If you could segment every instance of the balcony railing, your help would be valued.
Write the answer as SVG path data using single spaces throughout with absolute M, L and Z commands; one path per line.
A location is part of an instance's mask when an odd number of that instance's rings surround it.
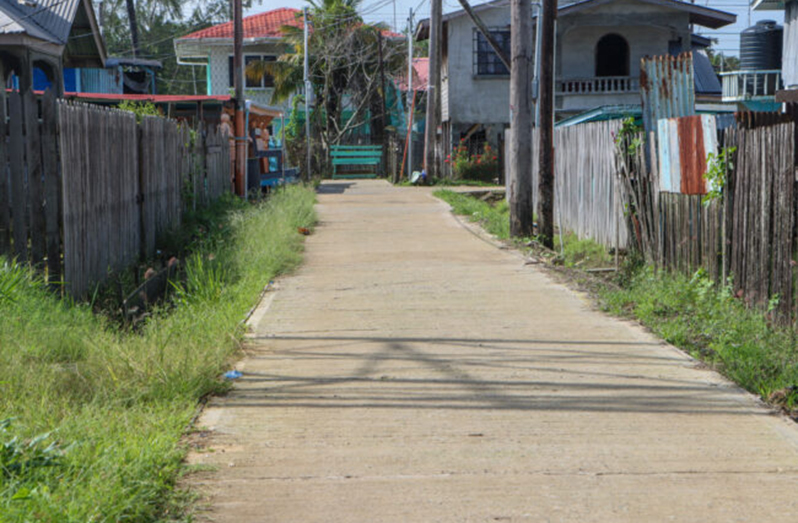
M 722 100 L 730 102 L 757 99 L 764 99 L 773 98 L 778 90 L 782 89 L 781 70 L 746 70 L 721 73 L 722 81 Z
M 602 77 L 559 79 L 556 82 L 556 94 L 561 95 L 582 95 L 623 94 L 639 92 L 640 85 L 638 77 L 622 76 L 615 76 L 611 77 Z

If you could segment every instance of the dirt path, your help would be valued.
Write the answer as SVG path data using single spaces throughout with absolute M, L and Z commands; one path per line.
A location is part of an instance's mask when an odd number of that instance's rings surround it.
M 191 455 L 191 462 L 215 465 L 217 470 L 194 475 L 192 482 L 208 496 L 207 520 L 222 522 L 457 522 L 471 521 L 590 522 L 732 522 L 798 522 L 798 427 L 761 407 L 753 398 L 635 326 L 595 311 L 584 299 L 523 262 L 515 254 L 495 248 L 459 225 L 445 206 L 423 190 L 393 188 L 381 181 L 324 184 L 319 200 L 320 225 L 307 244 L 306 263 L 296 275 L 285 279 L 259 310 L 253 346 L 239 368 L 245 373 L 228 396 L 213 400 L 199 423 L 211 431 L 201 440 L 209 448 Z

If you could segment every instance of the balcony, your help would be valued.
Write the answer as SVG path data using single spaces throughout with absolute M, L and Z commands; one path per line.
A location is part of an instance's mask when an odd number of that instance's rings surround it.
M 580 95 L 601 95 L 624 94 L 638 93 L 640 88 L 639 77 L 619 76 L 617 77 L 602 77 L 558 79 L 555 84 L 555 91 L 557 95 L 579 96 Z
M 753 100 L 774 100 L 775 93 L 783 88 L 781 70 L 746 70 L 720 73 L 722 80 L 722 102 L 739 102 Z

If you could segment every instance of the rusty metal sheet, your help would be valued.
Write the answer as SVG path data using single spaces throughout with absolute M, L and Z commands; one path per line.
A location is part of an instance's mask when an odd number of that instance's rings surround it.
M 659 145 L 658 152 L 660 179 L 660 191 L 690 195 L 706 194 L 708 188 L 704 175 L 707 169 L 707 157 L 709 153 L 716 153 L 718 146 L 716 116 L 708 115 L 675 118 L 658 120 L 657 140 Z
M 686 52 L 675 57 L 669 55 L 641 58 L 640 75 L 640 88 L 641 92 L 644 128 L 646 132 L 657 131 L 657 120 L 664 118 L 670 118 L 695 115 L 694 73 L 692 53 Z

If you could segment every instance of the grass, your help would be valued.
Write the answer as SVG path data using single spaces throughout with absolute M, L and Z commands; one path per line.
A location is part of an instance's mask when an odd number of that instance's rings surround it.
M 509 239 L 510 235 L 509 207 L 504 199 L 495 206 L 468 195 L 443 189 L 434 191 L 433 195 L 450 204 L 454 213 L 458 215 L 467 216 L 471 222 L 477 222 L 484 227 L 487 232 L 501 239 Z
M 700 272 L 691 277 L 663 272 L 656 274 L 650 269 L 642 269 L 624 279 L 620 288 L 607 286 L 600 292 L 608 312 L 634 318 L 653 330 L 658 336 L 704 361 L 747 390 L 790 410 L 798 406 L 798 353 L 793 332 L 789 328 L 772 325 L 763 311 L 747 308 L 742 301 L 734 297 L 731 286 L 717 286 Z
M 555 233 L 555 250 L 562 253 L 563 264 L 567 267 L 583 269 L 596 268 L 605 268 L 614 266 L 614 260 L 605 247 L 589 238 L 580 239 L 575 233 L 567 232 L 562 239 L 562 249 L 559 235 Z
M 188 234 L 193 252 L 185 262 L 187 276 L 173 295 L 173 301 L 159 308 L 136 333 L 93 311 L 89 305 L 58 300 L 25 268 L 0 259 L 0 421 L 0 468 L 0 523 L 29 521 L 62 522 L 158 521 L 178 517 L 180 497 L 174 488 L 186 449 L 180 443 L 202 396 L 225 389 L 219 377 L 236 353 L 244 329 L 240 322 L 271 278 L 294 267 L 301 261 L 302 237 L 296 229 L 314 224 L 314 192 L 298 186 L 276 192 L 266 203 L 245 208 L 230 202 L 219 204 L 223 217 Z
M 661 271 L 655 274 L 650 268 L 641 268 L 629 262 L 627 269 L 612 283 L 597 279 L 590 288 L 596 289 L 606 310 L 616 315 L 635 318 L 665 340 L 702 360 L 747 390 L 789 411 L 798 418 L 798 353 L 795 334 L 790 328 L 774 325 L 763 311 L 749 308 L 735 296 L 730 285 L 718 286 L 699 272 L 691 277 Z M 440 189 L 433 194 L 450 204 L 454 213 L 467 216 L 471 221 L 480 223 L 489 232 L 503 239 L 509 238 L 509 210 L 504 202 L 495 207 L 470 196 Z M 564 235 L 561 260 L 566 267 L 581 269 L 612 266 L 613 260 L 604 247 L 589 239 L 580 239 L 572 232 Z M 559 238 L 557 234 L 555 249 L 560 252 Z

